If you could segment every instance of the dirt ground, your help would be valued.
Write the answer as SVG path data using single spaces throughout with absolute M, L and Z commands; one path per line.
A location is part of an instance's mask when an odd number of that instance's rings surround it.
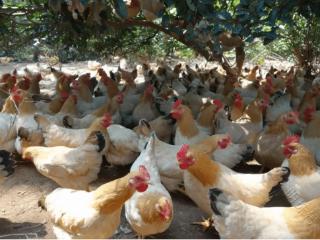
M 6 180 L 0 187 L 0 239 L 5 238 L 17 238 L 21 239 L 32 238 L 55 238 L 47 213 L 38 206 L 38 200 L 44 195 L 49 193 L 57 187 L 55 183 L 38 173 L 35 169 L 33 165 L 28 163 L 17 167 L 15 173 Z M 202 231 L 201 227 L 190 223 L 201 220 L 203 215 L 201 211 L 193 204 L 193 202 L 183 195 L 178 193 L 172 194 L 174 205 L 174 219 L 170 227 L 166 232 L 154 237 L 159 238 L 168 238 L 202 239 L 219 238 L 217 232 L 213 229 L 206 232 Z M 112 167 L 114 168 L 103 167 L 98 180 L 92 186 L 98 186 L 106 182 L 126 174 L 129 168 L 124 168 Z M 135 238 L 135 234 L 131 230 L 124 216 L 122 214 L 122 221 L 117 233 L 112 238 Z M 290 206 L 279 187 L 273 190 L 273 199 L 267 206 Z M 259 166 L 245 166 L 240 166 L 236 171 L 247 172 L 258 172 Z
M 49 179 L 41 175 L 37 172 L 32 164 L 28 163 L 17 167 L 14 174 L 9 177 L 0 187 L 0 239 L 7 238 L 23 239 L 30 238 L 55 238 L 47 213 L 38 206 L 38 200 L 44 195 L 48 194 L 58 186 Z M 169 229 L 164 233 L 154 237 L 159 238 L 171 238 L 199 239 L 219 238 L 218 234 L 214 229 L 205 232 L 198 226 L 190 224 L 200 220 L 204 214 L 186 197 L 178 193 L 172 195 L 174 203 L 174 219 Z M 128 172 L 128 168 L 103 168 L 100 174 L 99 179 L 94 185 L 98 186 L 108 181 L 124 175 Z M 134 238 L 135 234 L 131 230 L 124 216 L 122 216 L 122 221 L 117 233 L 112 238 Z M 290 206 L 279 187 L 273 191 L 273 199 L 267 206 Z M 87 72 L 85 63 L 76 64 L 65 66 L 70 72 Z M 27 64 L 13 64 L 9 65 L 0 65 L 0 74 L 6 72 L 12 71 L 14 67 L 22 68 Z M 259 172 L 259 166 L 254 166 L 242 166 L 236 170 L 242 172 Z M 44 81 L 41 86 L 48 90 L 52 89 L 52 82 L 48 81 Z M 37 67 L 34 63 L 31 67 Z

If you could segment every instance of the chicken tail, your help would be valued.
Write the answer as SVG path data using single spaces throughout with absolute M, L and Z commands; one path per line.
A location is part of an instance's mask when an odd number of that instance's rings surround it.
M 101 152 L 105 147 L 106 143 L 105 138 L 101 132 L 99 131 L 95 131 L 91 133 L 87 139 L 86 142 L 87 143 L 95 145 L 98 145 L 98 152 Z
M 3 177 L 7 177 L 14 173 L 15 163 L 15 161 L 12 156 L 14 156 L 9 152 L 5 150 L 0 150 L 0 176 Z
M 217 206 L 218 199 L 219 195 L 221 195 L 223 193 L 220 189 L 216 188 L 214 188 L 209 190 L 209 194 L 210 204 L 211 208 L 215 215 L 221 215 L 221 213 Z
M 23 127 L 20 127 L 18 130 L 18 137 L 20 137 L 22 139 L 28 139 L 30 135 L 30 133 L 28 129 Z
M 34 116 L 34 120 L 38 123 L 41 128 L 43 128 L 47 127 L 50 123 L 50 121 L 44 116 L 39 114 L 35 114 Z
M 72 128 L 73 122 L 73 121 L 72 117 L 68 116 L 67 114 L 65 117 L 64 115 L 62 122 L 64 127 L 68 128 Z
M 253 160 L 255 152 L 255 149 L 250 145 L 246 145 L 244 152 L 241 154 L 242 158 L 242 162 L 247 162 Z

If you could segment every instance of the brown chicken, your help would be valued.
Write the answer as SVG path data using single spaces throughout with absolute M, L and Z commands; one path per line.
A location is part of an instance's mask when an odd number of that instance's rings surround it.
M 288 126 L 299 122 L 298 112 L 290 112 L 281 116 L 274 122 L 270 123 L 264 128 L 263 132 L 258 135 L 257 139 L 257 143 L 255 149 L 255 159 L 264 167 L 270 169 L 281 166 L 282 163 L 285 158 L 282 152 L 282 142 L 286 137 L 290 135 L 290 132 Z

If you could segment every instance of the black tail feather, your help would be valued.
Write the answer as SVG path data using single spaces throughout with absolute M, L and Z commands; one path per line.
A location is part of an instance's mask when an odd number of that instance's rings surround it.
M 9 152 L 5 150 L 0 150 L 0 168 L 3 173 L 4 171 L 4 176 L 7 177 L 14 173 L 15 163 L 15 161 L 12 154 Z
M 96 134 L 98 145 L 99 147 L 98 152 L 100 152 L 104 149 L 106 144 L 105 139 L 102 133 L 101 132 L 97 132 Z
M 209 190 L 209 194 L 210 204 L 212 211 L 217 215 L 221 215 L 220 211 L 219 210 L 216 205 L 216 202 L 219 195 L 223 193 L 222 192 L 220 189 L 216 188 L 213 188 Z

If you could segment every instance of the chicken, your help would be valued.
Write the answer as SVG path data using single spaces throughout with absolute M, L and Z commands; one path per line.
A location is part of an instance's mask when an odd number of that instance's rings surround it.
M 213 212 L 214 225 L 219 234 L 220 238 L 225 239 L 239 239 L 316 239 L 320 238 L 320 231 L 319 227 L 320 221 L 320 198 L 315 199 L 297 207 L 267 207 L 261 208 L 250 205 L 236 198 L 226 191 L 222 191 L 219 189 L 215 188 L 209 190 L 209 195 L 211 207 Z
M 34 130 L 38 128 L 38 126 L 34 119 L 34 114 L 35 114 L 37 110 L 31 98 L 30 98 L 28 93 L 23 91 L 24 90 L 20 90 L 21 93 L 20 96 L 22 100 L 22 101 L 19 105 L 18 110 L 17 121 L 15 126 L 17 132 L 20 127 L 23 126 L 31 130 Z
M 10 96 L 6 98 L 2 106 L 1 113 L 11 114 L 15 114 L 19 113 L 17 111 L 18 107 L 17 109 L 17 103 L 12 100 Z
M 39 112 L 47 114 L 54 114 L 58 113 L 61 109 L 63 105 L 68 98 L 69 96 L 68 92 L 61 92 L 61 95 L 57 95 L 49 102 L 39 101 L 35 103 L 38 113 Z
M 132 126 L 133 124 L 132 113 L 134 109 L 139 102 L 141 97 L 140 94 L 137 94 L 137 89 L 134 83 L 126 83 L 122 91 L 122 92 L 124 96 L 123 103 L 120 107 L 120 114 L 122 118 L 124 127 L 125 126 Z
M 14 145 L 17 134 L 15 127 L 17 118 L 16 117 L 15 115 L 11 114 L 4 113 L 0 113 L 0 133 L 1 131 L 0 138 L 0 150 L 5 150 L 9 152 L 13 152 L 15 148 Z
M 168 120 L 166 117 L 161 116 L 157 118 L 149 122 L 148 122 L 144 119 L 143 119 L 139 121 L 139 125 L 137 126 L 133 129 L 136 133 L 141 134 L 143 134 L 143 130 L 144 130 L 142 127 L 141 121 L 144 121 L 145 124 L 150 126 L 150 128 L 154 131 L 161 141 L 163 141 L 169 143 L 171 142 L 172 132 L 173 134 L 174 127 L 173 125 L 175 121 L 169 118 Z
M 153 133 L 145 149 L 141 153 L 130 169 L 131 172 L 137 171 L 140 165 L 144 165 L 149 173 L 150 174 L 149 187 L 144 193 L 135 192 L 131 198 L 125 203 L 125 214 L 126 218 L 135 232 L 141 237 L 162 233 L 168 229 L 173 219 L 173 206 L 171 196 L 161 183 L 160 176 L 157 167 L 154 152 L 155 154 L 155 133 Z
M 10 89 L 9 88 L 9 84 L 5 82 L 1 82 L 0 80 L 0 98 L 1 102 L 5 100 L 10 94 L 9 93 Z
M 253 155 L 253 150 L 250 146 L 244 145 L 234 144 L 230 141 L 230 137 L 226 135 L 213 135 L 198 143 L 199 144 L 192 145 L 192 148 L 196 148 L 204 153 L 208 154 L 213 157 L 216 161 L 221 163 L 229 167 L 233 167 L 237 164 L 242 161 L 250 160 Z M 162 182 L 169 191 L 181 190 L 179 186 L 183 181 L 183 170 L 180 169 L 177 161 L 176 160 L 176 154 L 180 149 L 182 145 L 171 145 L 166 143 L 155 137 L 155 157 L 159 171 Z M 139 126 L 141 130 L 140 134 L 143 134 L 146 138 L 150 137 L 152 132 L 152 128 L 145 121 L 141 121 Z M 219 144 L 215 144 L 218 140 Z M 143 139 L 142 137 L 139 138 Z
M 148 85 L 143 95 L 133 111 L 132 115 L 134 124 L 137 125 L 141 119 L 146 119 L 147 121 L 151 121 L 159 116 L 159 112 L 155 109 L 154 103 L 153 94 L 154 87 L 152 85 Z
M 229 80 L 225 82 L 224 92 L 226 96 L 227 95 L 230 93 L 232 94 L 235 92 L 240 94 L 242 98 L 245 105 L 247 105 L 255 99 L 258 95 L 258 90 L 260 86 L 260 82 L 256 80 L 255 81 L 251 81 L 244 79 L 243 78 L 240 82 L 240 86 L 233 86 L 236 84 L 234 84 L 230 86 L 228 85 L 233 84 Z
M 30 81 L 30 85 L 28 89 L 28 91 L 31 95 L 36 94 L 36 95 L 40 95 L 40 88 L 39 83 L 42 79 L 42 76 L 40 72 L 36 73 L 32 72 L 27 68 L 24 69 L 25 77 L 28 78 Z
M 104 114 L 108 113 L 112 115 L 112 119 L 114 124 L 120 124 L 121 122 L 121 118 L 119 110 L 120 105 L 123 103 L 123 95 L 124 94 L 120 93 L 115 96 L 109 101 L 99 108 L 95 110 L 81 118 L 71 118 L 73 117 L 67 115 L 66 120 L 72 127 L 73 128 L 78 129 L 85 128 L 89 127 L 92 122 L 98 117 L 102 117 Z
M 142 139 L 140 140 L 139 136 L 132 130 L 116 124 L 111 124 L 107 129 L 110 139 L 110 145 L 106 154 L 106 158 L 109 163 L 115 165 L 127 165 L 135 161 L 141 150 L 141 146 L 145 141 Z
M 216 99 L 215 99 L 211 105 L 210 101 L 203 105 L 203 106 L 200 110 L 200 112 L 197 119 L 197 124 L 200 131 L 205 132 L 209 135 L 213 134 L 213 127 L 215 116 L 215 115 L 223 106 L 222 102 L 220 100 Z
M 161 181 L 168 190 L 172 192 L 178 190 L 179 190 L 179 186 L 182 181 L 183 183 L 183 173 L 178 164 L 175 158 L 176 154 L 179 150 L 180 146 L 176 145 L 172 145 L 160 140 L 155 134 L 154 139 L 154 156 L 161 179 Z M 150 125 L 145 120 L 141 120 L 138 127 L 139 127 L 138 135 L 141 142 L 140 145 L 143 145 L 142 151 L 148 142 L 153 130 Z
M 316 84 L 315 86 L 313 86 L 305 92 L 305 93 L 298 108 L 300 115 L 302 118 L 306 109 L 311 107 L 315 109 L 316 109 L 316 99 L 319 95 L 320 91 L 320 86 L 319 88 Z
M 234 96 L 233 104 L 232 104 L 230 112 L 230 117 L 232 121 L 234 121 L 240 118 L 242 115 L 244 111 L 245 107 L 242 96 L 238 93 L 237 92 Z
M 67 115 L 76 116 L 78 115 L 77 106 L 76 108 L 77 103 L 77 99 L 76 95 L 70 94 L 63 104 L 59 111 L 56 115 L 64 116 Z
M 257 98 L 257 99 L 250 103 L 246 108 L 242 116 L 235 121 L 229 121 L 227 118 L 225 113 L 221 110 L 216 114 L 215 127 L 215 132 L 219 134 L 227 133 L 231 135 L 232 142 L 237 143 L 247 143 L 252 144 L 252 139 L 255 139 L 256 135 L 263 129 L 263 112 L 267 106 L 268 106 L 269 102 L 268 98 L 262 99 Z
M 56 182 L 59 186 L 69 188 L 81 190 L 89 190 L 89 185 L 92 181 L 96 180 L 99 172 L 102 161 L 102 155 L 101 153 L 104 149 L 106 145 L 104 137 L 101 132 L 92 132 L 83 144 L 76 148 L 71 148 L 62 146 L 52 147 L 33 146 L 24 148 L 22 145 L 22 158 L 25 160 L 32 161 L 39 172 L 45 176 Z
M 56 87 L 55 85 L 56 94 L 61 94 L 61 92 L 70 92 L 70 83 L 78 77 L 78 75 L 73 75 L 69 74 L 59 71 L 54 68 L 51 67 L 50 69 L 56 81 Z
M 95 109 L 100 107 L 106 102 L 108 98 L 105 96 L 101 96 L 93 98 L 91 92 L 89 88 L 85 82 L 76 81 L 72 81 L 72 88 L 73 92 L 77 97 L 77 109 L 80 114 L 85 115 Z
M 14 170 L 14 165 L 15 163 L 11 156 L 10 152 L 9 152 L 5 150 L 0 150 L 0 183 L 2 183 L 6 178 L 12 174 L 13 174 Z
M 291 106 L 291 96 L 286 94 L 281 93 L 277 94 L 277 92 L 273 95 L 276 95 L 274 101 L 273 100 L 273 105 L 268 107 L 266 111 L 266 114 L 265 119 L 267 123 L 275 121 L 283 114 L 289 112 L 293 111 L 292 107 Z
M 255 159 L 264 167 L 270 169 L 281 166 L 282 163 L 285 158 L 282 152 L 282 148 L 281 146 L 282 142 L 286 137 L 290 135 L 290 131 L 288 126 L 295 124 L 299 122 L 299 117 L 298 112 L 289 112 L 281 116 L 275 121 L 270 123 L 264 128 L 263 132 L 260 133 L 257 138 L 257 143 L 255 149 Z
M 8 88 L 11 89 L 13 88 L 16 83 L 17 79 L 17 73 L 16 69 L 15 69 L 12 74 L 8 73 L 2 75 L 0 81 L 1 83 L 5 83 L 8 84 Z
M 99 70 L 98 68 L 97 74 L 99 75 L 100 79 L 99 84 L 98 82 L 98 87 L 102 93 L 103 93 L 106 98 L 106 102 L 109 98 L 110 99 L 119 93 L 119 90 L 116 82 L 115 82 L 110 78 L 109 78 L 105 72 L 101 67 Z
M 52 221 L 54 234 L 60 239 L 71 239 L 78 238 L 87 239 L 110 238 L 116 231 L 120 223 L 120 217 L 122 208 L 124 204 L 136 191 L 143 192 L 148 188 L 149 175 L 144 166 L 140 166 L 139 171 L 132 172 L 123 177 L 102 185 L 92 192 L 78 191 L 72 189 L 58 188 L 45 197 L 44 205 Z
M 172 108 L 171 115 L 171 117 L 177 120 L 177 125 L 175 137 L 174 142 L 175 145 L 180 145 L 185 143 L 192 144 L 196 143 L 204 139 L 209 136 L 206 131 L 201 131 L 198 127 L 195 120 L 194 121 L 193 116 L 191 110 L 187 106 L 183 105 L 181 100 L 177 100 L 174 104 Z
M 183 100 L 184 104 L 190 108 L 194 117 L 198 116 L 198 115 L 203 104 L 202 99 L 202 98 L 197 92 L 197 87 L 192 86 L 192 84 L 195 82 L 192 82 L 190 88 L 189 88 L 187 93 L 183 96 Z
M 320 183 L 320 168 L 316 164 L 314 156 L 310 150 L 303 145 L 299 143 L 299 137 L 294 135 L 286 138 L 283 142 L 283 153 L 286 158 L 281 166 L 289 166 L 291 173 L 288 182 L 281 185 L 282 189 L 292 206 L 296 206 L 302 204 L 315 198 L 320 197 L 320 191 L 318 187 Z
M 259 66 L 254 66 L 256 67 L 252 68 L 246 78 L 250 81 L 254 81 L 257 80 L 256 73 L 258 69 L 259 71 Z
M 300 140 L 301 144 L 305 145 L 314 155 L 316 159 L 318 165 L 320 166 L 320 133 L 319 129 L 320 125 L 320 116 L 319 112 L 316 112 L 315 109 L 311 108 L 306 108 L 304 114 L 304 120 L 307 124 L 302 133 L 301 138 Z
M 21 126 L 18 130 L 18 135 L 15 142 L 15 148 L 16 152 L 22 155 L 22 147 L 27 148 L 25 147 L 34 146 L 43 146 L 44 144 L 44 138 L 41 130 L 32 130 L 22 127 Z
M 23 99 L 23 94 L 22 90 L 17 88 L 18 87 L 13 87 L 10 93 L 10 94 L 5 101 L 1 111 L 1 113 L 14 114 L 18 114 L 18 107 L 21 102 Z
M 84 129 L 70 129 L 62 127 L 50 122 L 46 117 L 38 114 L 34 116 L 35 121 L 39 124 L 39 126 L 43 132 L 43 136 L 45 140 L 44 142 L 46 146 L 51 147 L 57 146 L 76 147 L 81 146 L 91 133 L 95 131 L 99 131 L 102 132 L 108 143 L 109 139 L 108 134 L 106 129 L 111 123 L 111 116 L 108 114 L 106 114 L 102 117 L 95 119 L 89 127 Z
M 267 203 L 270 199 L 269 193 L 272 188 L 287 178 L 289 174 L 289 169 L 284 167 L 282 168 L 276 168 L 264 174 L 246 174 L 238 173 L 221 164 L 211 160 L 211 158 L 200 150 L 194 149 L 188 145 L 182 145 L 177 154 L 177 160 L 181 169 L 185 169 L 183 177 L 184 182 L 185 192 L 198 206 L 203 211 L 208 215 L 212 215 L 208 194 L 209 188 L 217 187 L 223 190 L 231 193 L 238 198 L 249 204 L 257 206 L 262 206 Z M 218 138 L 216 139 L 215 145 L 220 144 Z

